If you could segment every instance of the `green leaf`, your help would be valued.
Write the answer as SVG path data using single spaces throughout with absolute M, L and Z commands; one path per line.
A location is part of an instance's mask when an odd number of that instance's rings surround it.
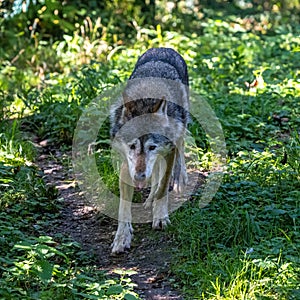
M 126 293 L 128 294 L 125 294 L 124 299 L 127 300 L 137 300 L 137 299 L 134 295 L 130 294 Z
M 38 263 L 42 270 L 40 271 L 42 272 L 38 272 L 39 274 L 40 279 L 45 283 L 49 282 L 51 280 L 52 276 L 53 269 L 53 265 L 47 261 L 45 260 L 43 260 Z
M 115 286 L 110 286 L 107 291 L 107 295 L 114 295 L 121 294 L 123 291 L 123 287 L 119 285 L 113 285 Z

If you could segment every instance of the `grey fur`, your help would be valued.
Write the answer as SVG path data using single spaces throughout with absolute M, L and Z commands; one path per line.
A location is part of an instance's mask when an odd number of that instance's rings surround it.
M 182 82 L 185 85 L 189 86 L 188 77 L 187 66 L 184 60 L 181 55 L 174 50 L 170 48 L 152 48 L 145 52 L 138 60 L 136 64 L 135 68 L 130 77 L 130 79 L 138 78 L 155 77 L 163 78 Z
M 129 248 L 132 236 L 131 215 L 131 203 L 134 187 L 143 188 L 151 181 L 151 192 L 144 205 L 145 209 L 152 208 L 153 216 L 153 228 L 164 228 L 169 223 L 168 210 L 168 191 L 170 183 L 176 191 L 181 191 L 187 181 L 187 177 L 184 156 L 184 138 L 189 118 L 189 98 L 187 66 L 183 58 L 175 50 L 168 48 L 154 48 L 147 51 L 139 58 L 121 97 L 111 110 L 111 135 L 113 147 L 123 155 L 124 161 L 121 168 L 120 183 L 120 194 L 119 223 L 112 250 L 113 253 L 123 252 L 125 248 Z

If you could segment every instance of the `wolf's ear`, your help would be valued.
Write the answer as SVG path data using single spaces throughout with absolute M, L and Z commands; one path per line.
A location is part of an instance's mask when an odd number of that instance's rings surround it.
M 132 111 L 134 107 L 134 102 L 124 91 L 122 95 L 123 99 L 123 103 L 121 119 L 124 120 L 121 122 L 125 122 L 127 118 L 129 118 L 131 115 Z
M 167 113 L 167 106 L 168 108 L 167 102 L 165 98 L 166 97 L 161 97 L 163 98 L 159 101 L 158 101 L 154 107 L 153 112 L 161 115 L 165 115 L 166 117 Z
M 130 98 L 125 91 L 122 93 L 123 103 L 125 105 L 128 103 L 132 102 L 134 100 Z
M 122 95 L 123 99 L 123 106 L 125 110 L 130 111 L 131 111 L 134 106 L 134 102 L 124 91 Z

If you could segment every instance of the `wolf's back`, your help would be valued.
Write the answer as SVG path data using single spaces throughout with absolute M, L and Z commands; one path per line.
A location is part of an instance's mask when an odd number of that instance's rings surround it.
M 168 79 L 178 81 L 188 86 L 188 77 L 187 66 L 184 60 L 181 55 L 174 50 L 170 48 L 152 48 L 147 51 L 139 58 L 133 71 L 129 79 L 152 77 Z
M 122 96 L 116 104 L 112 106 L 110 119 L 111 123 L 111 136 L 114 138 L 123 125 L 136 117 L 149 114 L 153 114 L 164 107 L 167 117 L 177 121 L 178 129 L 175 133 L 179 136 L 183 133 L 189 121 L 189 94 L 187 66 L 183 58 L 175 50 L 168 48 L 152 48 L 147 51 L 139 58 L 131 75 L 123 91 Z M 139 126 L 149 128 L 149 124 L 145 124 L 140 121 Z M 162 99 L 166 100 L 166 106 L 163 105 Z M 138 120 L 149 120 L 146 117 L 143 119 Z

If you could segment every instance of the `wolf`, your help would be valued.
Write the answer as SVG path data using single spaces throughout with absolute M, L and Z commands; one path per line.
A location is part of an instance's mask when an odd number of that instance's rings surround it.
M 170 222 L 168 212 L 168 197 L 170 187 L 177 192 L 181 192 L 187 183 L 187 175 L 184 154 L 184 138 L 189 120 L 189 91 L 187 66 L 182 56 L 171 48 L 153 48 L 148 50 L 139 58 L 119 100 L 111 109 L 111 128 L 110 133 L 113 147 L 122 155 L 123 159 L 120 169 L 120 176 L 119 181 L 120 195 L 118 227 L 112 246 L 112 254 L 120 253 L 130 248 L 133 232 L 131 210 L 131 203 L 135 189 L 142 189 L 151 186 L 149 195 L 144 204 L 146 210 L 152 209 L 152 228 L 157 229 L 164 229 Z

